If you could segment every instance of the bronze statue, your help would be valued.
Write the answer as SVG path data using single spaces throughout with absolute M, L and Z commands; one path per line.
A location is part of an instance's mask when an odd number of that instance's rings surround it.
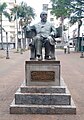
M 31 60 L 34 59 L 38 58 L 36 59 L 41 60 L 43 59 L 42 53 L 42 49 L 44 46 L 45 50 L 45 59 L 49 60 L 50 59 L 55 59 L 55 38 L 57 34 L 56 28 L 50 23 L 47 21 L 47 12 L 43 11 L 40 15 L 41 21 L 38 23 L 34 25 L 29 28 L 30 27 L 27 27 L 27 31 L 26 31 L 27 33 L 26 34 L 28 38 L 29 34 L 33 34 L 29 36 L 32 36 L 32 42 L 30 43 L 31 51 L 31 59 L 30 57 Z

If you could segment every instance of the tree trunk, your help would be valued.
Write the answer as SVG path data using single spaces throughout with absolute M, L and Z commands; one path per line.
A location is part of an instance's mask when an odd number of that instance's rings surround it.
M 3 39 L 2 28 L 2 13 L 0 16 L 1 17 L 0 21 L 1 25 L 1 50 L 3 50 L 4 49 L 3 44 Z

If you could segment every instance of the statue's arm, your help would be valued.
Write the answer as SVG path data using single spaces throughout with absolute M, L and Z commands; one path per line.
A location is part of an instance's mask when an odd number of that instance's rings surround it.
M 55 25 L 51 25 L 51 31 L 50 35 L 54 37 L 58 36 L 57 35 L 57 31 L 55 27 L 53 26 Z
M 32 26 L 28 26 L 30 25 L 26 26 L 25 32 L 25 36 L 28 38 L 34 38 L 32 37 L 36 36 L 37 32 L 36 34 L 36 29 L 34 25 Z

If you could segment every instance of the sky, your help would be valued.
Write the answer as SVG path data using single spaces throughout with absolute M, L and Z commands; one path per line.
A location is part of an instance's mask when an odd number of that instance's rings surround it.
M 34 21 L 32 22 L 35 23 L 40 21 L 40 14 L 42 10 L 42 4 L 49 4 L 50 0 L 16 0 L 17 3 L 21 3 L 22 1 L 28 4 L 28 6 L 30 6 L 35 9 L 35 12 L 37 16 L 36 17 Z

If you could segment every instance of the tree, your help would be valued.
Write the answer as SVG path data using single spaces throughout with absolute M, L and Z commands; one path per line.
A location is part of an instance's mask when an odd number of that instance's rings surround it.
M 21 19 L 19 21 L 19 27 L 21 27 L 21 28 L 25 26 L 29 23 L 31 22 L 30 19 L 31 17 L 31 20 L 35 18 L 35 14 L 34 9 L 26 4 L 27 3 L 21 2 L 20 5 L 15 5 L 14 8 L 11 9 L 11 13 L 13 17 L 14 15 L 14 20 L 16 20 L 16 12 L 17 14 L 17 19 Z M 17 35 L 17 50 L 18 48 L 18 33 Z M 17 27 L 17 34 L 18 32 L 18 25 Z M 18 24 L 18 23 L 17 22 L 17 24 Z
M 70 7 L 74 8 L 73 9 L 73 13 L 71 17 L 70 23 L 73 24 L 78 21 L 80 21 L 81 18 L 84 18 L 84 16 L 81 14 L 84 13 L 84 1 L 82 0 L 75 0 L 72 2 L 71 3 Z
M 51 0 L 52 4 L 52 8 L 51 13 L 54 15 L 58 18 L 60 17 L 65 19 L 66 17 L 70 17 L 71 18 L 71 22 L 72 24 L 77 21 L 81 16 L 82 19 L 83 15 L 82 17 L 82 12 L 84 12 L 84 0 Z
M 74 0 L 71 5 L 71 6 L 73 9 L 73 16 L 72 14 L 70 22 L 72 25 L 76 22 L 78 22 L 78 39 L 77 39 L 79 43 L 80 39 L 80 28 L 82 24 L 82 23 L 81 19 L 84 18 L 83 14 L 84 12 L 84 0 Z M 76 50 L 79 50 L 79 44 L 77 42 L 77 47 L 78 49 Z
M 1 31 L 1 44 L 2 42 L 1 47 L 2 51 L 4 49 L 3 46 L 3 42 L 2 29 L 2 15 L 3 15 L 8 18 L 9 21 L 11 21 L 11 16 L 10 15 L 6 10 L 7 4 L 5 2 L 2 4 L 0 4 L 0 21 L 1 25 L 0 23 Z
M 34 19 L 35 18 L 35 13 L 33 8 L 29 6 L 26 3 L 23 2 L 21 2 L 21 4 L 19 5 L 14 6 L 14 8 L 11 9 L 11 14 L 14 16 L 14 21 L 16 19 L 16 15 L 15 15 L 17 11 L 17 18 L 21 18 L 21 19 L 24 19 L 27 22 L 30 17 Z M 15 16 L 14 15 L 15 15 Z
M 62 34 L 62 40 L 63 38 L 63 34 L 64 24 L 63 23 L 65 18 L 69 17 L 72 10 L 69 6 L 70 6 L 71 1 L 69 0 L 51 0 L 52 6 L 51 11 L 51 15 L 52 13 L 55 17 L 56 15 L 56 18 L 61 18 L 61 22 Z
M 52 13 L 55 17 L 56 15 L 56 18 L 59 18 L 59 16 L 62 20 L 69 16 L 71 12 L 71 8 L 68 6 L 70 6 L 69 3 L 70 5 L 70 0 L 51 0 L 52 4 L 51 15 Z
M 61 17 L 62 19 L 63 20 L 67 17 L 71 18 L 70 19 L 70 22 L 72 25 L 76 22 L 78 22 L 78 41 L 79 39 L 80 31 L 80 27 L 82 24 L 81 18 L 84 18 L 82 14 L 83 12 L 84 14 L 84 0 L 51 0 L 52 4 L 52 9 L 51 13 L 55 15 L 57 18 Z M 62 20 L 62 24 L 63 22 Z

